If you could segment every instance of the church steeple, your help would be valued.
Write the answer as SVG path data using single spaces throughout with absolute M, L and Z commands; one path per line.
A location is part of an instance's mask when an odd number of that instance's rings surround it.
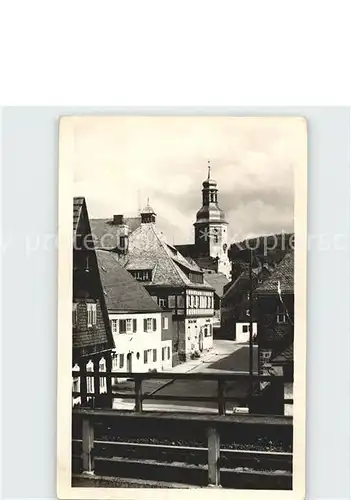
M 225 214 L 218 205 L 218 193 L 217 182 L 212 178 L 211 165 L 210 159 L 208 160 L 207 169 L 207 179 L 202 182 L 202 206 L 197 213 L 194 225 L 195 229 L 195 245 L 202 256 L 206 256 L 214 258 L 218 260 L 218 271 L 222 272 L 227 275 L 230 271 L 229 265 L 229 261 L 227 253 L 227 222 L 225 218 Z

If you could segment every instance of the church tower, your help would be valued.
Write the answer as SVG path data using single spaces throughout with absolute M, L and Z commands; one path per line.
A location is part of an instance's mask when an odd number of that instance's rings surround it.
M 227 228 L 228 224 L 225 218 L 225 214 L 220 208 L 218 202 L 218 193 L 217 184 L 215 180 L 211 178 L 211 169 L 210 162 L 208 162 L 208 178 L 203 182 L 202 197 L 202 206 L 197 213 L 196 220 L 194 224 L 195 230 L 195 244 L 198 255 L 204 257 L 211 257 L 217 260 L 217 271 L 225 274 L 230 280 L 230 264 L 228 256 L 228 241 Z

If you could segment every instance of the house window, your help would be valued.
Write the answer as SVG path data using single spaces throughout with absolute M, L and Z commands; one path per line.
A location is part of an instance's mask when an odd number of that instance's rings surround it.
M 248 333 L 249 331 L 249 326 L 247 325 L 243 325 L 242 328 L 242 332 L 244 333 Z
M 287 315 L 284 313 L 278 313 L 277 316 L 277 323 L 286 323 L 287 321 Z
M 157 349 L 153 349 L 153 362 L 156 362 L 157 360 Z
M 205 330 L 205 337 L 210 337 L 212 334 L 212 325 L 207 325 L 207 328 Z
M 102 393 L 106 393 L 107 391 L 107 381 L 106 377 L 101 377 L 99 381 L 100 385 L 100 392 Z M 105 358 L 101 358 L 100 362 L 99 363 L 99 371 L 102 372 L 106 372 L 106 362 Z
M 110 321 L 111 325 L 112 334 L 113 333 L 117 333 L 118 329 L 117 326 L 118 324 L 116 319 L 114 319 Z
M 170 359 L 170 347 L 169 346 L 167 347 L 168 359 Z
M 176 297 L 173 295 L 168 297 L 168 307 L 172 309 L 174 309 L 176 306 Z
M 72 314 L 72 324 L 73 328 L 77 326 L 77 303 L 73 303 Z
M 73 389 L 72 387 L 73 392 L 80 392 L 80 377 L 78 376 L 73 378 Z M 73 371 L 75 371 L 79 372 L 80 370 L 79 366 L 77 364 L 73 367 Z
M 147 332 L 156 331 L 157 327 L 157 323 L 156 318 L 148 318 L 144 319 L 144 332 Z
M 158 301 L 158 305 L 162 308 L 167 308 L 167 299 L 165 298 L 159 298 Z
M 93 393 L 94 391 L 94 378 L 92 377 L 87 377 L 87 392 L 89 393 Z M 87 363 L 86 367 L 86 371 L 89 372 L 93 372 L 94 370 L 94 365 L 92 361 L 91 360 Z
M 163 327 L 164 330 L 167 330 L 168 328 L 168 317 L 164 317 L 166 316 L 162 317 Z
M 112 363 L 112 367 L 113 371 L 116 370 L 117 370 L 118 366 L 118 355 L 116 354 L 114 355 L 113 356 Z
M 87 326 L 90 327 L 96 325 L 96 304 L 94 303 L 88 303 L 87 306 Z
M 121 370 L 124 366 L 124 354 L 120 354 L 119 357 L 119 366 Z
M 166 360 L 165 359 L 165 352 L 166 348 L 164 347 L 162 347 L 162 361 Z
M 281 324 L 282 323 L 286 323 L 287 321 L 287 315 L 284 307 L 279 305 L 277 309 L 276 322 Z
M 181 295 L 180 294 L 177 298 L 177 304 L 178 308 L 184 308 L 184 297 Z
M 126 322 L 126 331 L 127 333 L 131 333 L 132 331 L 132 321 L 131 319 L 127 319 Z
M 144 364 L 147 364 L 148 362 L 148 350 L 144 350 Z

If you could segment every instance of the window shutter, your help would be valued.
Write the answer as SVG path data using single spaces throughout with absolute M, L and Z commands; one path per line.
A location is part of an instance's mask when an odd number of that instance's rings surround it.
M 136 332 L 137 330 L 137 320 L 135 319 L 133 319 L 133 332 Z
M 119 332 L 122 333 L 126 333 L 126 325 L 125 320 L 119 320 Z
M 144 332 L 147 332 L 147 319 L 144 319 Z
M 153 330 L 156 331 L 157 325 L 155 317 L 153 320 Z

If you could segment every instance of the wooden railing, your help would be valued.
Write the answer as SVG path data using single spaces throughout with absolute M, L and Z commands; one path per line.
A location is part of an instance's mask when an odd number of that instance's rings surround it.
M 235 488 L 284 489 L 292 489 L 292 418 L 283 416 L 235 415 L 208 415 L 170 414 L 149 412 L 141 413 L 81 408 L 74 408 L 73 413 L 73 422 L 81 428 L 80 437 L 72 440 L 81 465 L 77 477 L 83 478 L 86 473 L 91 478 L 128 478 L 151 479 L 172 483 L 179 481 L 191 485 L 235 487 Z M 202 432 L 208 441 L 202 448 L 186 447 L 183 461 L 179 461 L 179 453 L 183 450 L 183 446 L 155 444 L 153 438 L 145 445 L 138 444 L 138 440 L 135 436 L 135 429 L 141 429 L 143 436 L 148 437 L 152 431 L 157 436 L 161 429 L 173 442 L 175 432 Z M 229 436 L 249 436 L 266 435 L 270 439 L 276 439 L 285 444 L 286 450 L 258 450 L 229 449 L 225 443 Z M 114 425 L 117 432 L 121 432 L 127 422 L 127 429 L 132 435 L 134 441 L 123 442 L 126 438 L 125 432 L 119 442 L 96 435 L 98 425 L 111 429 Z M 231 466 L 223 464 L 223 459 L 229 456 L 229 460 L 234 459 Z M 191 457 L 194 453 L 202 459 L 191 462 Z M 129 459 L 126 450 L 132 451 Z M 139 449 L 144 448 L 141 455 Z M 147 459 L 150 452 L 151 460 Z
M 259 392 L 259 382 L 269 381 L 269 385 L 277 388 L 277 397 L 281 398 L 282 409 L 285 404 L 293 404 L 293 399 L 284 399 L 284 377 L 274 375 L 252 375 L 252 378 L 248 373 L 238 372 L 209 373 L 201 372 L 194 373 L 150 372 L 141 373 L 92 371 L 72 371 L 72 377 L 80 379 L 80 391 L 72 393 L 73 397 L 81 399 L 81 406 L 92 406 L 87 401 L 91 401 L 101 408 L 111 408 L 113 398 L 134 400 L 134 411 L 139 412 L 143 411 L 143 400 L 172 402 L 179 401 L 216 403 L 219 415 L 224 415 L 226 411 L 226 403 L 241 401 L 249 406 L 253 396 L 249 392 L 251 385 L 248 387 L 246 396 L 229 396 L 224 394 L 229 382 L 248 382 L 253 381 L 257 396 Z M 177 380 L 198 381 L 210 380 L 216 382 L 216 394 L 212 396 L 196 395 L 179 395 L 157 394 L 157 390 L 144 394 L 142 388 L 143 381 L 155 379 L 173 382 Z M 134 380 L 134 393 L 123 393 L 112 390 L 111 378 Z M 89 393 L 86 382 L 87 378 L 94 380 L 94 391 Z M 101 386 L 110 388 L 102 394 Z
M 181 479 L 185 473 L 191 479 L 198 474 L 208 473 L 207 483 L 214 486 L 231 484 L 228 475 L 239 475 L 237 470 L 222 469 L 224 484 L 220 479 L 220 463 L 222 455 L 221 440 L 223 432 L 230 436 L 239 435 L 249 438 L 258 434 L 275 439 L 277 435 L 282 435 L 292 448 L 292 417 L 284 416 L 284 404 L 293 404 L 292 399 L 284 399 L 284 380 L 283 376 L 267 375 L 253 375 L 251 380 L 249 373 L 235 372 L 197 372 L 193 373 L 151 372 L 142 373 L 91 371 L 72 371 L 73 379 L 80 378 L 80 390 L 72 395 L 81 399 L 81 408 L 73 408 L 73 423 L 78 424 L 81 436 L 80 471 L 91 473 L 95 471 L 95 461 L 112 471 L 114 465 L 122 466 L 149 467 L 148 471 L 161 477 L 167 470 L 170 477 L 176 473 Z M 147 437 L 146 429 L 151 426 L 156 437 L 163 428 L 170 432 L 163 435 L 172 440 L 172 423 L 176 422 L 181 435 L 194 432 L 198 428 L 202 428 L 207 437 L 206 457 L 205 469 L 195 465 L 185 463 L 182 470 L 174 472 L 180 466 L 157 460 L 129 461 L 122 458 L 97 455 L 95 446 L 112 446 L 119 444 L 106 442 L 106 438 L 95 438 L 95 427 L 101 424 L 109 426 L 109 422 L 118 423 L 112 437 L 117 437 L 124 421 L 134 437 L 135 427 L 143 430 L 143 436 Z M 285 471 L 278 465 L 276 470 L 285 472 L 278 474 L 261 469 L 257 471 L 242 471 L 234 482 L 243 481 L 244 488 L 249 487 L 245 481 L 260 481 L 268 485 L 266 489 L 291 489 L 291 470 Z M 190 382 L 213 381 L 213 395 L 196 394 L 192 395 L 185 394 L 177 395 L 157 393 L 176 380 L 186 380 Z M 268 387 L 274 388 L 273 397 L 281 398 L 277 415 L 259 415 L 254 400 L 260 396 L 259 389 L 262 381 L 269 382 Z M 186 408 L 179 405 L 176 412 L 165 412 L 167 402 L 182 401 L 196 403 L 211 403 L 218 415 L 203 413 L 195 406 L 195 412 L 189 413 Z M 120 392 L 117 385 L 115 391 L 111 383 L 114 378 L 132 380 L 134 392 Z M 247 388 L 240 397 L 227 394 L 231 388 L 230 384 L 238 381 L 247 382 Z M 132 411 L 112 409 L 114 398 L 131 401 L 133 406 Z M 237 406 L 246 407 L 250 414 L 227 413 L 227 402 L 236 402 Z M 165 382 L 162 386 L 148 392 L 143 391 L 144 380 L 160 380 Z M 287 458 L 287 453 L 277 454 L 272 451 L 272 455 L 264 459 L 272 459 L 276 463 Z M 160 402 L 157 412 L 148 410 L 143 403 L 149 401 Z M 88 392 L 87 378 L 94 380 L 94 392 Z M 144 446 L 151 448 L 150 454 L 155 453 L 155 447 L 163 445 L 153 445 L 152 440 Z M 246 462 L 245 451 L 237 451 L 242 458 L 242 463 Z M 257 395 L 250 394 L 251 381 L 256 389 Z M 288 452 L 290 462 L 292 463 L 292 454 Z M 114 477 L 118 477 L 119 473 L 113 471 Z M 124 443 L 125 448 L 131 444 Z M 263 451 L 257 450 L 261 455 Z M 101 388 L 105 391 L 102 395 Z

